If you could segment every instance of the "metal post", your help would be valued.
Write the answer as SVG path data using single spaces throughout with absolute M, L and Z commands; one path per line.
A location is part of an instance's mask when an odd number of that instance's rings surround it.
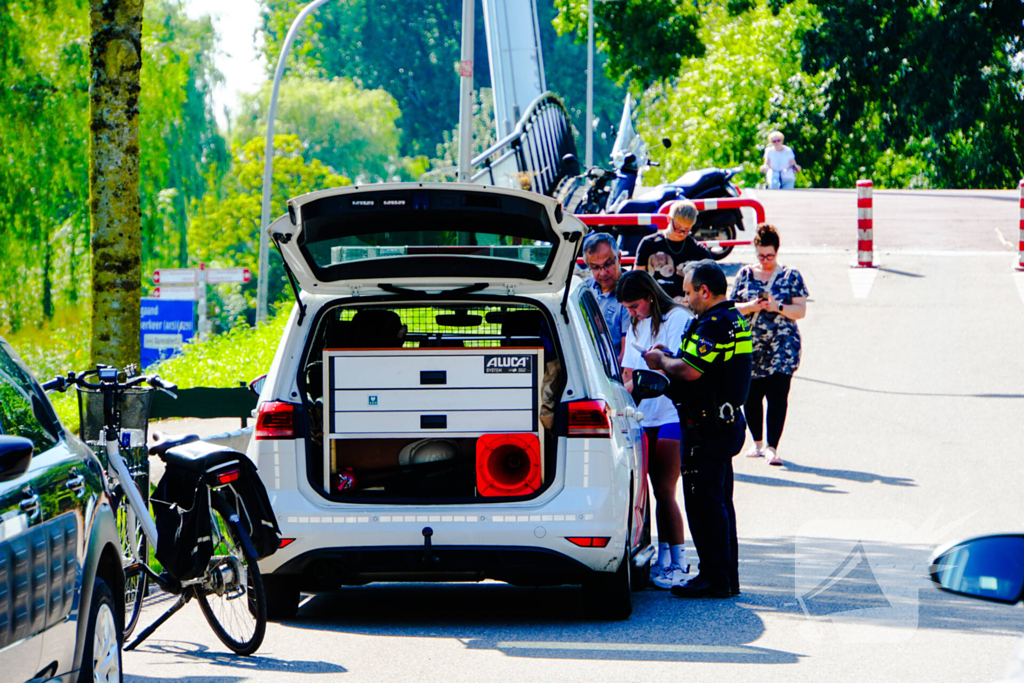
M 259 241 L 259 259 L 256 321 L 258 325 L 266 322 L 268 316 L 269 238 L 267 231 L 270 221 L 272 182 L 272 170 L 274 150 L 274 126 L 280 82 L 282 78 L 290 48 L 301 25 L 311 13 L 330 0 L 314 0 L 303 9 L 293 22 L 283 43 L 272 86 L 271 98 L 267 114 L 267 128 L 262 190 L 262 204 Z
M 589 169 L 593 164 L 593 141 L 594 105 L 593 100 L 594 92 L 594 0 L 589 0 L 588 7 L 588 47 L 587 70 L 587 103 L 585 146 L 585 168 Z
M 463 0 L 461 57 L 460 68 L 460 104 L 458 182 L 470 182 L 471 170 L 473 131 L 473 104 L 472 100 L 473 84 L 473 69 L 475 14 L 474 0 Z
M 1017 269 L 1020 270 L 1024 270 L 1024 179 L 1021 179 L 1019 185 L 1020 197 L 1019 208 L 1020 206 L 1019 225 L 1019 257 Z
M 211 327 L 208 320 L 207 287 L 207 275 L 205 267 L 205 263 L 200 263 L 197 275 L 198 301 L 198 329 L 200 341 L 205 341 L 208 337 Z
M 858 267 L 865 268 L 873 268 L 873 201 L 872 197 L 873 181 L 864 179 L 856 181 L 857 195 L 858 221 Z

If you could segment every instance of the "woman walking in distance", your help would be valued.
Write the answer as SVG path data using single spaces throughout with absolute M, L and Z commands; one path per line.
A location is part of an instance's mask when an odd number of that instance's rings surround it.
M 758 226 L 754 241 L 758 263 L 742 267 L 736 278 L 732 295 L 738 311 L 749 318 L 753 336 L 753 371 L 749 396 L 745 406 L 745 416 L 755 444 L 747 457 L 767 457 L 769 465 L 780 466 L 784 463 L 777 452 L 785 422 L 788 405 L 788 396 L 793 373 L 798 369 L 801 356 L 801 338 L 796 321 L 805 316 L 808 291 L 798 270 L 782 266 L 777 259 L 780 241 L 777 229 L 771 224 L 763 223 Z M 767 399 L 767 449 L 763 438 L 762 426 L 764 414 L 763 403 Z
M 681 584 L 688 569 L 685 553 L 683 520 L 676 498 L 676 490 L 680 476 L 680 447 L 681 433 L 678 413 L 672 402 L 665 396 L 641 401 L 642 422 L 648 440 L 649 476 L 654 490 L 660 554 L 651 569 L 651 581 L 656 587 L 667 590 Z M 632 392 L 632 374 L 635 369 L 650 369 L 641 354 L 659 344 L 675 351 L 679 349 L 684 331 L 693 316 L 687 309 L 675 303 L 650 275 L 642 270 L 633 270 L 622 276 L 617 286 L 616 297 L 630 315 L 630 324 L 627 330 L 622 368 L 626 389 Z

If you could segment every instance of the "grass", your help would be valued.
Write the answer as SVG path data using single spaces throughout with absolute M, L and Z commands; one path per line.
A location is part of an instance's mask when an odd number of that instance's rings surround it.
M 225 333 L 211 336 L 207 341 L 187 344 L 182 354 L 147 369 L 176 384 L 181 388 L 204 387 L 236 387 L 268 371 L 287 320 L 290 307 L 284 306 L 267 324 L 257 328 L 239 326 Z M 73 308 L 59 311 L 51 321 L 38 328 L 29 326 L 16 332 L 4 331 L 3 335 L 38 379 L 44 381 L 72 370 L 82 371 L 89 368 L 90 322 L 87 308 Z M 70 390 L 64 394 L 53 392 L 49 396 L 64 426 L 77 434 L 79 421 L 76 391 Z

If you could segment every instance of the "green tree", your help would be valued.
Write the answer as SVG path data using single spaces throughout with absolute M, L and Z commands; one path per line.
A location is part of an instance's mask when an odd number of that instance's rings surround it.
M 262 193 L 262 181 L 265 138 L 254 138 L 246 143 L 233 145 L 233 165 L 221 182 L 193 206 L 194 215 L 188 233 L 189 253 L 194 263 L 204 262 L 215 267 L 247 267 L 253 272 L 253 280 L 239 289 L 226 288 L 214 295 L 215 315 L 222 326 L 229 326 L 241 319 L 253 324 L 257 281 Z M 303 142 L 295 135 L 275 135 L 275 148 L 272 178 L 272 216 L 280 216 L 287 211 L 286 199 L 309 192 L 352 184 L 349 178 L 338 175 L 317 159 L 306 161 Z M 274 302 L 291 295 L 279 255 L 271 249 L 268 300 Z
M 700 19 L 695 5 L 683 0 L 594 0 L 595 43 L 608 57 L 605 69 L 609 76 L 620 82 L 630 82 L 640 93 L 657 82 L 674 79 L 679 73 L 683 59 L 702 56 L 704 47 L 698 34 Z M 554 0 L 554 5 L 559 13 L 554 25 L 560 34 L 575 33 L 578 41 L 586 42 L 588 31 L 588 0 Z
M 141 293 L 141 228 L 139 200 L 139 148 L 138 125 L 142 40 L 143 0 L 90 0 L 90 63 L 92 76 L 90 104 L 90 210 L 92 234 L 92 315 L 91 362 L 121 366 L 138 362 L 140 350 L 139 308 Z
M 306 23 L 297 39 L 290 63 L 301 74 L 328 78 L 345 77 L 368 89 L 382 88 L 396 99 L 401 113 L 402 153 L 408 155 L 432 154 L 438 144 L 443 143 L 443 131 L 449 130 L 458 119 L 459 89 L 455 66 L 460 58 L 462 0 L 409 0 L 397 5 L 391 0 L 336 0 L 321 7 Z M 282 42 L 293 20 L 307 3 L 303 0 L 259 0 L 264 9 L 265 50 L 269 64 L 276 65 Z M 475 33 L 475 88 L 489 87 L 486 46 L 481 7 L 477 4 Z
M 1024 41 L 1021 36 L 1024 19 L 1024 5 L 1018 0 L 994 0 L 980 3 L 963 0 L 827 0 L 812 0 L 824 20 L 804 37 L 804 68 L 809 74 L 829 73 L 823 117 L 839 136 L 855 135 L 859 126 L 875 128 L 880 132 L 877 148 L 897 156 L 915 159 L 933 170 L 933 184 L 944 187 L 1002 187 L 1015 184 L 1024 163 L 1024 133 L 1020 124 L 1024 113 Z
M 400 132 L 396 125 L 400 112 L 394 98 L 382 89 L 368 90 L 359 89 L 350 79 L 337 78 L 330 80 L 292 77 L 284 80 L 280 87 L 275 132 L 296 135 L 303 143 L 303 153 L 307 161 L 317 159 L 341 174 L 363 182 L 394 180 L 402 165 L 399 155 Z M 270 97 L 270 86 L 266 85 L 259 92 L 243 98 L 234 133 L 236 140 L 248 140 L 266 133 L 265 109 Z

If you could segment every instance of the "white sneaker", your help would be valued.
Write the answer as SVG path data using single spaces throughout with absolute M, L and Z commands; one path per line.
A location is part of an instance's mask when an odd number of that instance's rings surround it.
M 670 590 L 672 586 L 682 584 L 689 571 L 689 564 L 685 569 L 673 563 L 670 567 L 666 568 L 660 576 L 652 580 L 652 583 L 658 588 L 665 590 Z
M 664 574 L 666 568 L 661 565 L 659 561 L 655 558 L 651 565 L 649 579 L 652 584 L 653 582 Z

